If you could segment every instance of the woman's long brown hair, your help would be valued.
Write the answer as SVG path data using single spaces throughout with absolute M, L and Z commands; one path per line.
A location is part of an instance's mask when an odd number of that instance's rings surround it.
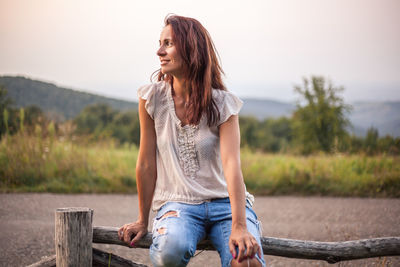
M 224 74 L 217 57 L 217 52 L 213 42 L 207 30 L 202 26 L 200 22 L 195 19 L 176 15 L 168 15 L 165 19 L 165 26 L 171 25 L 172 29 L 172 37 L 178 51 L 184 62 L 186 71 L 187 83 L 189 86 L 189 103 L 186 114 L 189 124 L 198 125 L 204 112 L 206 113 L 207 119 L 208 126 L 216 125 L 220 118 L 220 114 L 217 106 L 212 96 L 213 89 L 227 90 L 222 80 L 221 74 Z M 163 74 L 160 69 L 156 73 L 158 82 L 163 80 L 173 85 L 173 78 L 171 75 Z

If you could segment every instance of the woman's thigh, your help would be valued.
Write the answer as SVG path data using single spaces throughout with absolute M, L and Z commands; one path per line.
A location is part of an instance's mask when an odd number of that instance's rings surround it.
M 198 242 L 205 237 L 205 228 L 203 222 L 203 213 L 204 205 L 192 205 L 174 202 L 168 202 L 160 209 L 153 223 L 153 228 L 152 232 L 153 236 L 153 241 L 150 250 L 150 257 L 154 266 L 186 266 L 190 259 L 195 253 Z
M 229 267 L 233 258 L 229 249 L 229 238 L 231 233 L 232 225 L 232 220 L 230 203 L 229 199 L 226 201 L 221 201 L 216 203 L 212 203 L 209 209 L 210 215 L 213 219 L 213 225 L 210 230 L 209 237 L 218 251 L 220 255 L 221 259 L 221 263 L 223 267 Z M 246 222 L 248 231 L 255 237 L 260 247 L 261 247 L 261 226 L 253 209 L 248 204 L 246 207 Z M 257 260 L 265 267 L 265 261 L 256 254 Z

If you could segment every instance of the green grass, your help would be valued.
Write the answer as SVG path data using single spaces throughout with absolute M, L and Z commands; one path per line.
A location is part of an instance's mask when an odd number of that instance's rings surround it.
M 82 139 L 55 137 L 44 137 L 19 133 L 2 139 L 0 143 L 0 192 L 45 192 L 68 193 L 136 193 L 135 166 L 138 150 L 134 145 L 117 146 L 112 140 L 90 143 Z M 337 155 L 324 155 L 302 156 L 256 153 L 243 148 L 241 156 L 243 174 L 248 191 L 260 195 L 318 195 L 341 196 L 385 197 L 400 197 L 400 158 L 393 156 Z
M 287 194 L 296 195 L 319 195 L 342 196 L 383 197 L 400 197 L 400 158 L 391 156 L 339 155 L 327 155 L 323 154 L 310 156 L 275 155 L 271 154 L 253 153 L 246 151 L 242 151 L 242 169 L 247 188 L 251 192 L 262 195 L 283 195 Z
M 4 192 L 44 192 L 67 193 L 109 193 L 114 192 L 125 193 L 136 192 L 135 168 L 137 153 L 137 148 L 133 146 L 126 146 L 116 147 L 113 141 L 105 141 L 94 144 L 90 144 L 80 141 L 64 140 L 60 138 L 45 138 L 28 135 L 20 134 L 3 139 L 0 144 L 0 190 Z

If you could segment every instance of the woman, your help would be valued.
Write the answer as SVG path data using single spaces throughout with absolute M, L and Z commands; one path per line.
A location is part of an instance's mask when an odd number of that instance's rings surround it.
M 220 254 L 222 266 L 265 266 L 260 240 L 260 226 L 256 216 L 251 207 L 255 198 L 245 190 L 240 164 L 240 138 L 238 114 L 243 102 L 226 90 L 221 78 L 222 70 L 219 64 L 213 43 L 206 29 L 195 19 L 173 15 L 166 17 L 160 40 L 160 47 L 157 52 L 161 65 L 158 75 L 158 82 L 138 88 L 141 136 L 136 172 L 139 203 L 139 216 L 138 221 L 123 225 L 118 232 L 119 238 L 132 246 L 147 233 L 151 203 L 153 210 L 158 212 L 153 224 L 153 242 L 150 248 L 150 257 L 154 266 L 186 266 L 195 252 L 197 243 L 207 236 Z

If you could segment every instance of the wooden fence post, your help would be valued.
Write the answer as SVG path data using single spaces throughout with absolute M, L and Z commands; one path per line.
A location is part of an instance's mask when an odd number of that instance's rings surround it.
M 88 208 L 60 208 L 56 210 L 55 217 L 55 239 L 56 261 L 56 266 L 59 267 L 92 266 L 92 246 L 93 230 L 92 226 L 93 210 Z

